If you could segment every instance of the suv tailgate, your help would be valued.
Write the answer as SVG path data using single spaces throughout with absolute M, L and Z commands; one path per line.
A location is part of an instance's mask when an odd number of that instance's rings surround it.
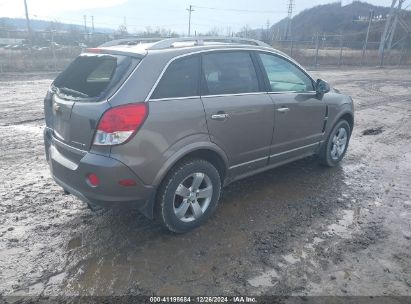
M 46 125 L 53 135 L 53 137 L 68 146 L 83 150 L 89 150 L 92 144 L 93 138 L 98 121 L 102 115 L 110 106 L 107 100 L 121 85 L 140 61 L 140 59 L 123 55 L 103 54 L 91 54 L 85 53 L 76 58 L 68 67 L 65 71 L 60 74 L 53 83 L 44 101 L 45 114 L 46 118 Z

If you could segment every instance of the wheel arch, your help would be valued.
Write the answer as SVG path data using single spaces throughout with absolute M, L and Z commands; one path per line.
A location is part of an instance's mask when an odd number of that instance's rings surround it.
M 163 180 L 174 166 L 190 158 L 197 158 L 204 159 L 212 163 L 217 169 L 220 175 L 222 184 L 223 184 L 228 172 L 228 159 L 224 151 L 216 145 L 210 142 L 198 143 L 186 146 L 169 158 L 159 171 L 153 183 L 155 190 L 152 196 L 145 206 L 143 212 L 148 218 L 153 218 L 154 216 L 157 192 Z
M 177 164 L 189 158 L 200 158 L 208 161 L 212 163 L 218 170 L 223 181 L 228 171 L 228 158 L 223 150 L 213 143 L 209 142 L 203 143 L 196 143 L 188 145 L 184 147 L 177 152 L 172 155 L 164 164 L 159 171 L 155 178 L 153 183 L 155 187 L 158 187 L 169 171 Z
M 349 112 L 346 112 L 340 116 L 335 123 L 336 123 L 341 120 L 346 120 L 348 123 L 350 127 L 350 132 L 352 133 L 354 125 L 354 118 L 353 113 Z
M 322 150 L 326 144 L 331 132 L 337 123 L 341 120 L 346 120 L 348 123 L 350 127 L 350 132 L 352 133 L 354 125 L 354 115 L 352 111 L 347 110 L 343 111 L 337 115 L 335 117 L 326 129 L 326 131 L 323 137 L 323 140 L 320 145 L 317 153 L 321 153 Z
M 352 133 L 354 125 L 354 115 L 352 111 L 346 110 L 344 111 L 340 111 L 342 112 L 337 115 L 336 115 L 332 122 L 330 122 L 329 126 L 326 131 L 324 138 L 327 139 L 330 133 L 333 129 L 336 124 L 341 120 L 346 120 L 348 123 L 350 127 L 350 132 Z

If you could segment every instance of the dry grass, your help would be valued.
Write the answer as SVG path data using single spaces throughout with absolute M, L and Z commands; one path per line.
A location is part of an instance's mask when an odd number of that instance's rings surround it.
M 377 50 L 366 50 L 364 62 L 362 64 L 362 50 L 357 50 L 346 48 L 342 49 L 341 63 L 340 60 L 340 48 L 326 48 L 324 49 L 319 49 L 317 60 L 317 65 L 339 65 L 356 66 L 360 65 L 371 66 L 376 66 L 380 65 L 380 57 Z M 316 49 L 312 48 L 303 48 L 294 47 L 293 50 L 292 57 L 302 64 L 309 66 L 314 66 L 315 64 Z M 411 65 L 411 54 L 401 54 L 401 51 L 397 50 L 392 50 L 390 53 L 386 53 L 384 57 L 384 65 L 390 66 L 407 65 Z M 290 55 L 290 48 L 280 48 L 278 49 Z
M 49 71 L 60 71 L 76 57 L 82 51 L 78 48 L 72 47 L 74 48 L 67 48 L 55 50 L 55 56 L 53 56 L 53 52 L 49 49 L 43 50 L 32 50 L 32 53 L 28 50 L 16 50 L 0 49 L 0 72 L 26 72 Z

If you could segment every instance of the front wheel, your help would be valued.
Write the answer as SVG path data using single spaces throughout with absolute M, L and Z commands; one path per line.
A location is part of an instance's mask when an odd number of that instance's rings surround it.
M 321 150 L 320 155 L 319 154 L 321 163 L 327 166 L 332 167 L 336 166 L 343 158 L 347 150 L 351 133 L 351 129 L 349 123 L 345 120 L 340 120 L 334 127 L 331 132 L 327 140 Z
M 161 223 L 169 230 L 178 233 L 182 233 L 187 232 L 201 225 L 212 215 L 216 208 L 220 197 L 221 187 L 221 179 L 218 171 L 210 162 L 199 159 L 192 159 L 181 163 L 174 167 L 164 180 L 159 190 L 157 198 L 158 216 Z

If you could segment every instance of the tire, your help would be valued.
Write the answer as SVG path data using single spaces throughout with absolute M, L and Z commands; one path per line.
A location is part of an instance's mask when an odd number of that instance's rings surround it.
M 326 141 L 321 149 L 319 156 L 321 164 L 330 167 L 334 167 L 338 165 L 345 155 L 347 150 L 351 134 L 351 129 L 349 123 L 345 120 L 339 120 L 335 125 L 329 135 Z M 345 143 L 344 146 L 341 144 Z
M 218 170 L 210 162 L 200 159 L 190 159 L 176 165 L 167 175 L 160 186 L 156 203 L 158 220 L 169 230 L 176 233 L 184 233 L 190 231 L 206 222 L 214 212 L 217 207 L 221 191 L 221 179 Z

